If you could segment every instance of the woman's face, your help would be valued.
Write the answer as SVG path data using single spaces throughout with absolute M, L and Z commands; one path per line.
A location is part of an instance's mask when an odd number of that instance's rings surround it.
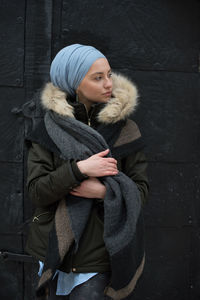
M 112 86 L 111 69 L 109 64 L 106 58 L 100 58 L 95 61 L 92 65 L 84 78 L 77 89 L 76 92 L 78 95 L 79 101 L 86 104 L 90 104 L 90 105 L 95 102 L 101 103 L 105 103 L 108 102 L 111 97 L 112 91 Z

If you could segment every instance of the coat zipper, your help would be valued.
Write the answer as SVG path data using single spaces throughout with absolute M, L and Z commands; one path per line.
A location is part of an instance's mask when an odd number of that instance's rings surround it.
M 88 122 L 88 126 L 91 126 L 91 117 L 93 113 L 94 109 L 93 107 L 90 115 L 90 118 L 89 116 L 87 108 L 85 104 L 84 105 L 87 115 Z

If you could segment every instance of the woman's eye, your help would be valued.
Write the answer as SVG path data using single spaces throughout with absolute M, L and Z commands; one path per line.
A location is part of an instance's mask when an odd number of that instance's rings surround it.
M 109 78 L 112 77 L 112 73 L 110 73 L 109 76 Z
M 97 76 L 96 78 L 95 76 L 95 80 L 99 81 L 100 80 L 103 78 L 101 76 Z

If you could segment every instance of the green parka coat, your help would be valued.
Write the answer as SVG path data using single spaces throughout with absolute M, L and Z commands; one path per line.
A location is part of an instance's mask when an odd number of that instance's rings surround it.
M 75 187 L 81 184 L 82 180 L 87 180 L 87 176 L 81 173 L 77 166 L 76 161 L 72 160 L 66 161 L 58 157 L 56 153 L 52 151 L 48 144 L 43 142 L 41 130 L 41 135 L 28 139 L 32 141 L 29 151 L 28 158 L 28 169 L 27 186 L 30 199 L 36 208 L 31 223 L 26 248 L 27 252 L 39 260 L 44 261 L 48 243 L 48 235 L 51 228 L 56 208 L 59 200 L 66 196 Z M 47 84 L 41 94 L 41 101 L 44 108 L 53 110 L 58 113 L 71 116 L 95 128 L 100 123 L 110 124 L 121 119 L 126 119 L 135 108 L 137 103 L 137 90 L 133 83 L 121 75 L 114 74 L 113 79 L 113 95 L 112 102 L 105 105 L 99 104 L 93 105 L 91 109 L 88 113 L 84 104 L 71 101 L 68 96 L 50 83 Z M 74 253 L 73 244 L 59 269 L 66 272 L 104 272 L 109 270 L 109 256 L 104 244 L 103 235 L 104 228 L 103 221 L 103 199 L 91 199 L 93 202 L 93 208 L 80 242 L 78 251 Z M 136 147 L 130 155 L 118 160 L 118 170 L 123 172 L 135 182 L 140 192 L 142 204 L 144 204 L 147 198 L 149 189 L 146 171 L 147 167 L 146 157 L 142 151 L 141 135 L 136 123 L 133 135 L 136 141 Z

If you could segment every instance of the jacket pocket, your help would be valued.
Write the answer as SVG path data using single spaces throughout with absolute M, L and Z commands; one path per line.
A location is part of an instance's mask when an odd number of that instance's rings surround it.
M 32 221 L 33 223 L 44 224 L 49 223 L 51 220 L 52 222 L 53 212 L 49 211 L 46 211 L 38 214 L 36 214 L 34 215 Z
M 31 250 L 31 254 L 37 257 L 37 258 L 41 257 L 45 257 L 47 248 L 48 246 L 49 234 L 52 228 L 54 221 L 55 212 L 51 211 L 41 211 L 40 209 L 36 209 L 36 211 L 32 219 L 32 221 L 30 227 L 26 248 Z
M 42 242 L 43 240 L 46 246 L 47 245 L 49 233 L 50 232 L 53 225 L 54 220 L 55 212 L 50 211 L 46 211 L 38 212 L 36 209 L 36 212 L 33 217 L 32 222 L 33 226 L 38 234 L 39 238 L 41 238 Z

